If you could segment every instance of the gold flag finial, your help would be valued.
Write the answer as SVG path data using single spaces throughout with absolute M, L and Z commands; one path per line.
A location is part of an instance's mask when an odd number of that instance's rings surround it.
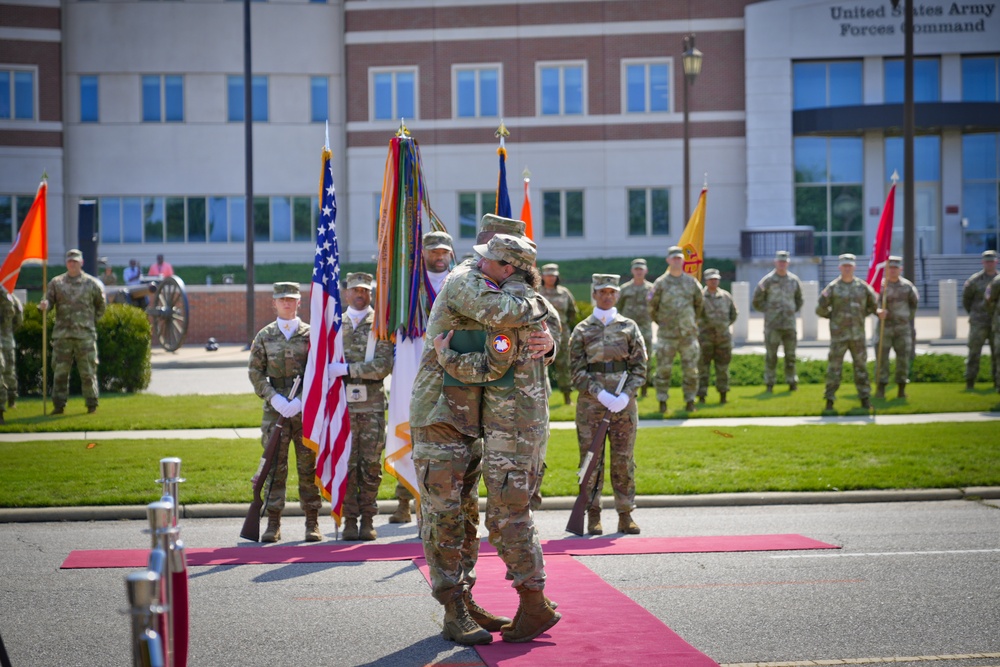
M 524 171 L 523 169 L 522 176 L 523 180 L 530 180 L 531 174 L 531 173 L 527 167 L 525 166 Z
M 395 136 L 401 138 L 410 136 L 410 132 L 405 125 L 405 119 L 401 117 L 399 130 L 398 128 Z
M 511 136 L 505 125 L 502 118 L 500 124 L 495 133 L 495 137 L 500 138 L 501 142 L 505 137 Z

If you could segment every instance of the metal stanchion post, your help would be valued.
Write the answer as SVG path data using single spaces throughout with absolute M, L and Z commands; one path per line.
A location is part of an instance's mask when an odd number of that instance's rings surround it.
M 149 569 L 161 575 L 160 597 L 162 609 L 160 614 L 163 639 L 164 667 L 175 667 L 174 656 L 173 614 L 173 589 L 170 568 L 170 554 L 178 529 L 170 524 L 174 507 L 172 500 L 162 500 L 148 504 L 147 512 L 150 527 L 152 550 L 149 559 Z
M 162 500 L 166 500 L 169 496 L 173 503 L 173 509 L 171 517 L 171 526 L 176 527 L 178 523 L 179 504 L 178 495 L 178 483 L 187 481 L 180 476 L 181 459 L 176 457 L 168 457 L 160 460 L 161 477 L 156 482 L 162 484 L 163 490 L 163 496 Z
M 159 575 L 149 570 L 129 574 L 126 580 L 127 591 L 131 615 L 133 667 L 165 667 L 161 638 L 154 628 L 153 617 L 159 610 L 160 584 L 161 580 Z

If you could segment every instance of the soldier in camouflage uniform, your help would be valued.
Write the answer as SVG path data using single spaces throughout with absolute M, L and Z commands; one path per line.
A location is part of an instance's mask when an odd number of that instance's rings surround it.
M 16 343 L 14 335 L 23 323 L 23 305 L 14 294 L 8 292 L 0 285 L 0 299 L 5 295 L 9 299 L 12 307 L 12 312 L 9 317 L 0 315 L 0 347 L 2 347 L 3 367 L 3 377 L 7 392 L 6 408 L 11 408 L 15 407 L 18 390 L 18 384 L 16 368 Z M 2 414 L 4 403 L 0 401 L 0 412 Z
M 331 362 L 328 367 L 329 378 L 344 377 L 352 440 L 348 468 L 347 486 L 342 513 L 345 519 L 343 540 L 374 540 L 377 536 L 372 520 L 377 513 L 377 496 L 382 477 L 381 457 L 385 448 L 386 436 L 385 410 L 387 406 L 383 380 L 392 371 L 394 350 L 390 340 L 374 340 L 370 333 L 375 314 L 371 306 L 373 278 L 369 273 L 349 273 L 346 278 L 348 308 L 344 314 L 342 330 L 344 350 L 344 362 Z M 361 519 L 360 530 L 357 523 L 359 515 Z
M 320 492 L 315 480 L 316 453 L 303 444 L 302 403 L 298 396 L 287 397 L 295 378 L 304 376 L 309 344 L 309 326 L 296 316 L 301 297 L 299 284 L 291 282 L 278 282 L 273 285 L 273 301 L 278 319 L 263 328 L 255 337 L 250 350 L 248 373 L 255 392 L 263 400 L 262 437 L 261 443 L 264 448 L 279 417 L 285 417 L 279 441 L 277 459 L 272 469 L 273 477 L 265 503 L 269 524 L 261 538 L 261 542 L 275 542 L 281 539 L 280 522 L 285 500 L 290 441 L 294 443 L 298 475 L 300 504 L 306 516 L 305 541 L 312 542 L 323 540 L 318 525 L 318 514 L 322 504 Z
M 83 255 L 79 249 L 70 249 L 66 255 L 67 272 L 52 279 L 47 287 L 46 296 L 39 305 L 44 312 L 51 306 L 57 308 L 52 338 L 53 358 L 53 415 L 63 413 L 68 398 L 70 371 L 75 359 L 80 376 L 82 391 L 89 414 L 97 410 L 99 396 L 97 370 L 98 363 L 96 321 L 105 313 L 106 301 L 102 283 L 82 270 Z
M 547 300 L 536 294 L 539 278 L 534 266 L 535 250 L 527 241 L 513 236 L 498 234 L 485 245 L 476 245 L 475 250 L 484 258 L 478 263 L 482 272 L 502 287 L 504 292 L 525 297 L 533 304 L 534 312 L 531 324 L 523 328 L 488 328 L 484 351 L 461 353 L 449 348 L 453 332 L 437 336 L 434 341 L 439 361 L 449 375 L 465 383 L 492 383 L 482 388 L 482 425 L 484 444 L 484 478 L 487 490 L 486 523 L 490 540 L 507 566 L 507 577 L 519 593 L 520 605 L 513 624 L 502 631 L 504 641 L 516 643 L 530 641 L 555 624 L 561 617 L 547 602 L 544 595 L 545 575 L 542 551 L 533 519 L 531 500 L 538 476 L 540 455 L 548 438 L 549 422 L 545 362 L 534 357 L 528 346 L 529 334 L 542 331 L 547 318 L 560 318 Z
M 632 280 L 621 286 L 620 294 L 617 304 L 618 311 L 623 317 L 633 320 L 638 325 L 642 335 L 647 353 L 651 353 L 653 349 L 652 324 L 649 307 L 654 285 L 646 279 L 648 270 L 647 261 L 643 258 L 632 259 L 631 266 Z M 641 398 L 646 397 L 648 388 L 653 382 L 652 374 L 648 372 L 646 381 L 641 390 Z
M 991 322 L 993 350 L 1000 350 L 1000 274 L 997 274 L 991 281 L 987 287 L 985 294 L 986 311 L 991 314 Z M 1000 393 L 1000 366 L 994 367 L 994 387 Z
M 981 352 L 984 343 L 989 344 L 991 355 L 991 374 L 995 377 L 997 370 L 997 353 L 1000 352 L 992 343 L 992 331 L 990 315 L 986 310 L 984 300 L 986 288 L 997 274 L 997 251 L 989 250 L 982 253 L 982 270 L 972 275 L 964 284 L 962 296 L 963 305 L 969 316 L 968 356 L 966 366 L 966 389 L 973 389 L 979 372 Z
M 12 327 L 13 323 L 15 310 L 13 298 L 1 284 L 0 286 L 0 330 L 6 330 Z M 0 424 L 4 424 L 4 412 L 6 407 L 8 407 L 8 397 L 10 390 L 7 384 L 7 368 L 13 364 L 6 359 L 6 349 L 5 347 L 4 354 L 0 355 Z
M 615 307 L 619 290 L 619 275 L 592 274 L 592 289 L 595 305 L 594 312 L 575 327 L 570 340 L 570 352 L 574 385 L 579 391 L 576 415 L 576 424 L 581 466 L 606 410 L 611 412 L 607 436 L 610 443 L 611 477 L 615 508 L 619 516 L 618 532 L 639 535 L 640 529 L 630 515 L 635 506 L 634 449 L 638 417 L 635 396 L 646 380 L 647 355 L 641 332 L 635 322 L 620 315 Z M 588 534 L 602 534 L 601 513 L 601 498 L 604 482 L 603 445 L 600 462 L 588 482 L 591 501 L 588 507 Z M 620 394 L 614 394 L 624 371 L 629 374 Z
M 680 354 L 683 377 L 683 392 L 687 411 L 695 411 L 694 402 L 698 386 L 698 365 L 700 357 L 700 349 L 698 339 L 698 321 L 703 305 L 702 287 L 696 279 L 684 272 L 684 251 L 678 246 L 671 246 L 667 254 L 668 271 L 656 279 L 650 302 L 650 315 L 658 326 L 656 353 L 657 368 L 655 384 L 660 413 L 666 413 L 674 357 Z
M 784 353 L 785 378 L 791 392 L 797 390 L 796 355 L 797 332 L 796 327 L 796 314 L 803 306 L 803 299 L 800 280 L 795 274 L 788 271 L 790 254 L 786 251 L 777 251 L 774 262 L 775 269 L 764 276 L 755 288 L 752 300 L 753 307 L 758 311 L 764 313 L 765 324 L 764 329 L 766 352 L 764 378 L 767 393 L 772 393 L 776 378 L 777 354 L 779 346 L 783 346 Z
M 867 354 L 865 334 L 865 318 L 877 311 L 877 298 L 873 289 L 864 281 L 854 276 L 855 255 L 847 253 L 839 256 L 840 276 L 825 287 L 820 294 L 816 313 L 821 317 L 830 319 L 831 348 L 829 352 L 827 378 L 825 394 L 827 410 L 832 410 L 836 393 L 841 383 L 843 358 L 847 350 L 851 351 L 855 383 L 863 408 L 870 408 L 870 394 L 871 390 L 867 368 Z
M 726 404 L 729 387 L 729 365 L 731 361 L 733 344 L 730 326 L 736 321 L 738 314 L 731 294 L 719 287 L 721 275 L 717 269 L 707 269 L 704 274 L 706 284 L 703 290 L 704 303 L 703 310 L 699 319 L 699 343 L 700 349 L 698 398 L 700 403 L 705 403 L 710 375 L 710 366 L 714 361 L 716 374 L 716 387 L 720 395 L 720 404 Z
M 565 405 L 572 405 L 570 366 L 568 347 L 570 332 L 575 322 L 577 315 L 577 308 L 572 293 L 565 287 L 559 285 L 559 264 L 551 263 L 542 266 L 541 270 L 542 280 L 542 285 L 538 292 L 554 307 L 559 316 L 561 327 L 561 336 L 555 361 L 551 366 L 552 374 L 564 396 Z
M 910 365 L 914 352 L 913 327 L 920 296 L 914 284 L 901 276 L 902 258 L 897 256 L 889 256 L 885 272 L 886 278 L 881 296 L 882 306 L 875 312 L 882 322 L 878 326 L 875 343 L 875 348 L 878 368 L 876 398 L 884 399 L 889 375 L 889 366 L 888 359 L 890 350 L 894 350 L 896 357 L 895 379 L 898 386 L 898 398 L 907 398 L 905 388 L 909 380 Z

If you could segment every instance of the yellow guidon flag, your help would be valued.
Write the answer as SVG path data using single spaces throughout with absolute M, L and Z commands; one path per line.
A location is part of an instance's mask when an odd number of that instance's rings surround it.
M 704 242 L 705 220 L 707 193 L 708 188 L 706 183 L 702 189 L 697 205 L 690 218 L 677 244 L 683 249 L 685 257 L 684 262 L 684 272 L 693 276 L 700 282 L 702 278 L 702 271 L 704 260 Z

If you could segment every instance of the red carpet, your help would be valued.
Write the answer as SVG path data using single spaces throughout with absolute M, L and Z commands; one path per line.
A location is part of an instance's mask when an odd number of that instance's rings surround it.
M 691 553 L 832 549 L 838 547 L 796 534 L 761 535 L 655 538 L 620 537 L 616 538 L 577 538 L 542 541 L 545 557 L 559 555 L 632 555 L 670 553 Z M 421 542 L 410 541 L 399 543 L 346 543 L 333 540 L 314 545 L 264 546 L 248 543 L 242 546 L 213 548 L 187 548 L 188 566 L 205 566 L 261 564 L 360 562 L 368 560 L 408 560 L 424 556 Z M 116 568 L 145 567 L 148 557 L 149 549 L 128 550 L 76 550 L 70 553 L 62 565 L 62 569 Z M 495 554 L 495 549 L 484 540 L 481 549 L 482 555 Z
M 496 633 L 492 644 L 475 647 L 487 667 L 536 667 L 623 666 L 716 667 L 717 663 L 687 643 L 656 617 L 608 584 L 588 568 L 570 556 L 562 555 L 551 556 L 546 552 L 546 595 L 557 602 L 563 618 L 555 626 L 532 642 L 514 644 L 504 643 Z M 499 557 L 480 558 L 477 567 L 477 583 L 473 591 L 476 601 L 491 612 L 513 617 L 518 604 L 517 594 L 504 578 L 506 569 Z M 414 562 L 427 579 L 428 575 L 425 560 L 418 559 Z

